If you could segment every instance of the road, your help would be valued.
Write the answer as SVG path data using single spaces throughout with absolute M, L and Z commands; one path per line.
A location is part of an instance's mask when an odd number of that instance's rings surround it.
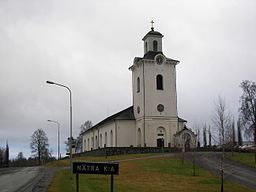
M 227 179 L 247 186 L 251 188 L 256 189 L 256 169 L 241 165 L 241 164 L 236 163 L 229 160 L 225 160 L 224 163 L 224 179 Z M 209 170 L 216 175 L 220 175 L 220 163 L 221 153 L 213 152 L 198 152 L 196 153 L 195 154 L 195 160 L 196 164 L 200 166 Z M 185 158 L 191 160 L 193 156 L 193 153 L 185 153 Z
M 39 181 L 43 175 L 44 172 L 42 167 L 26 167 L 22 168 L 8 168 L 0 169 L 0 191 L 3 192 L 30 192 Z

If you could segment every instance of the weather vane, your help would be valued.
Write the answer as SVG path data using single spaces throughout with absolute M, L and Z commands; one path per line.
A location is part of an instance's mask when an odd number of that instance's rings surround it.
M 151 23 L 151 30 L 154 31 L 154 21 L 152 19 L 150 23 Z

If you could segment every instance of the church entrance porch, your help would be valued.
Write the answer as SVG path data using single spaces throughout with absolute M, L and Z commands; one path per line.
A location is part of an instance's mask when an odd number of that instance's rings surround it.
M 185 151 L 189 151 L 191 147 L 191 135 L 187 133 L 185 133 L 184 136 L 184 143 Z
M 157 130 L 157 147 L 163 148 L 164 146 L 165 148 L 165 140 L 166 132 L 164 127 L 158 127 Z
M 182 151 L 189 151 L 194 148 L 196 147 L 196 135 L 189 129 L 185 127 L 183 129 L 175 134 L 174 135 L 174 146 L 178 148 L 182 149 Z
M 157 138 L 157 147 L 162 148 L 164 147 L 164 139 L 163 138 L 159 138 L 158 140 Z

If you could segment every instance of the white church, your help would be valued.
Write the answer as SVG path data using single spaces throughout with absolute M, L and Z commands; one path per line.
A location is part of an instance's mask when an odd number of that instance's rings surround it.
M 155 31 L 153 25 L 150 30 L 142 39 L 144 43 L 144 57 L 135 57 L 132 65 L 129 69 L 132 73 L 133 105 L 130 107 L 108 117 L 86 131 L 82 134 L 83 142 L 83 151 L 88 151 L 108 147 L 175 147 L 183 149 L 188 149 L 196 147 L 196 136 L 190 129 L 186 128 L 186 120 L 178 117 L 177 110 L 176 74 L 176 67 L 179 63 L 179 61 L 167 57 L 163 54 L 162 45 L 162 41 L 163 35 L 159 32 Z

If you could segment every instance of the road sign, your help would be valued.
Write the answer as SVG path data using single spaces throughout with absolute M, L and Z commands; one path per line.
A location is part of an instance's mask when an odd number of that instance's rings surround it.
M 73 162 L 73 173 L 76 174 L 96 174 L 113 175 L 118 175 L 119 173 L 119 163 L 117 162 Z

